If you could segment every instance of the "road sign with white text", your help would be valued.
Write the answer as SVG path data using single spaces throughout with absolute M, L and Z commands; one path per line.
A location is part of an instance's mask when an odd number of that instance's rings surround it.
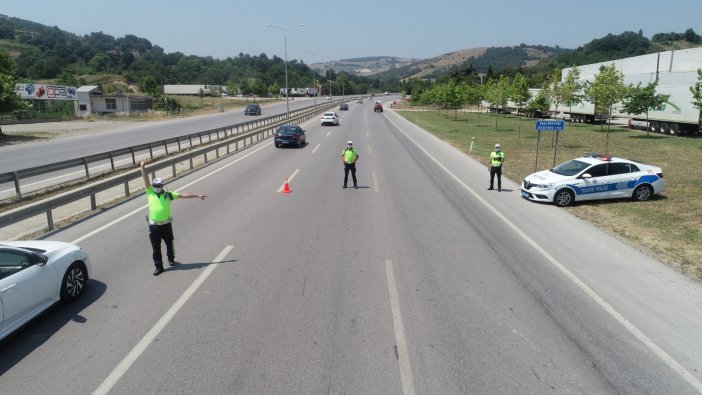
M 565 121 L 563 120 L 537 120 L 535 126 L 535 130 L 540 131 L 564 131 Z

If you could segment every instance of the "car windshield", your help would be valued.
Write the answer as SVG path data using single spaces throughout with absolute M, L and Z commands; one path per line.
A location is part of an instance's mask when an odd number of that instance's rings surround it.
M 583 161 L 575 160 L 570 160 L 570 161 L 563 163 L 552 169 L 550 171 L 560 175 L 569 176 L 574 176 L 587 168 L 592 165 Z
M 336 114 L 332 113 L 327 112 L 329 113 L 324 113 L 324 115 L 322 116 L 328 117 L 332 117 Z
M 277 133 L 282 134 L 294 134 L 298 133 L 298 129 L 296 127 L 290 126 L 283 126 L 278 129 Z

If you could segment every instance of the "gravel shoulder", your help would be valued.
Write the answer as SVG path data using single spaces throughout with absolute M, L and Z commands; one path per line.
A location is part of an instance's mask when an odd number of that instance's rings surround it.
M 137 124 L 146 126 L 147 125 L 157 123 L 163 121 L 126 121 L 104 120 L 77 120 L 73 121 L 12 124 L 2 125 L 2 129 L 3 133 L 9 136 L 22 136 L 41 135 L 49 139 L 106 132 L 132 127 Z

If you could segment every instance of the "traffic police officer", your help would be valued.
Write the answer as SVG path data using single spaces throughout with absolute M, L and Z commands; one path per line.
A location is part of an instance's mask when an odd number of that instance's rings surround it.
M 146 195 L 149 205 L 149 212 L 147 219 L 149 226 L 149 238 L 152 246 L 155 269 L 153 275 L 158 275 L 164 272 L 161 248 L 161 240 L 165 241 L 168 261 L 170 266 L 176 265 L 175 258 L 174 239 L 172 225 L 172 218 L 170 208 L 171 201 L 181 198 L 198 198 L 202 200 L 206 199 L 207 195 L 199 195 L 186 192 L 175 192 L 165 191 L 162 179 L 156 177 L 150 182 L 145 168 L 146 160 L 142 160 L 140 164 L 142 175 L 146 190 Z
M 490 165 L 489 169 L 490 177 L 490 184 L 488 190 L 494 190 L 494 180 L 496 174 L 497 178 L 498 191 L 502 190 L 501 189 L 501 182 L 502 166 L 504 162 L 504 154 L 501 150 L 500 144 L 495 144 L 494 150 L 490 155 Z
M 356 169 L 355 164 L 359 157 L 357 150 L 353 146 L 352 141 L 347 141 L 347 147 L 341 152 L 341 159 L 344 164 L 344 179 L 343 188 L 347 188 L 348 177 L 349 171 L 351 172 L 354 185 L 354 188 L 358 189 L 357 182 L 356 173 Z

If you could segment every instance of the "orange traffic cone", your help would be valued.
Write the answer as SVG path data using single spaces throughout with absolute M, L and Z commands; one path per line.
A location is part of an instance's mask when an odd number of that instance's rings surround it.
M 288 180 L 288 179 L 286 176 L 285 181 L 283 187 L 281 191 L 283 193 L 290 193 L 292 192 L 289 185 Z

